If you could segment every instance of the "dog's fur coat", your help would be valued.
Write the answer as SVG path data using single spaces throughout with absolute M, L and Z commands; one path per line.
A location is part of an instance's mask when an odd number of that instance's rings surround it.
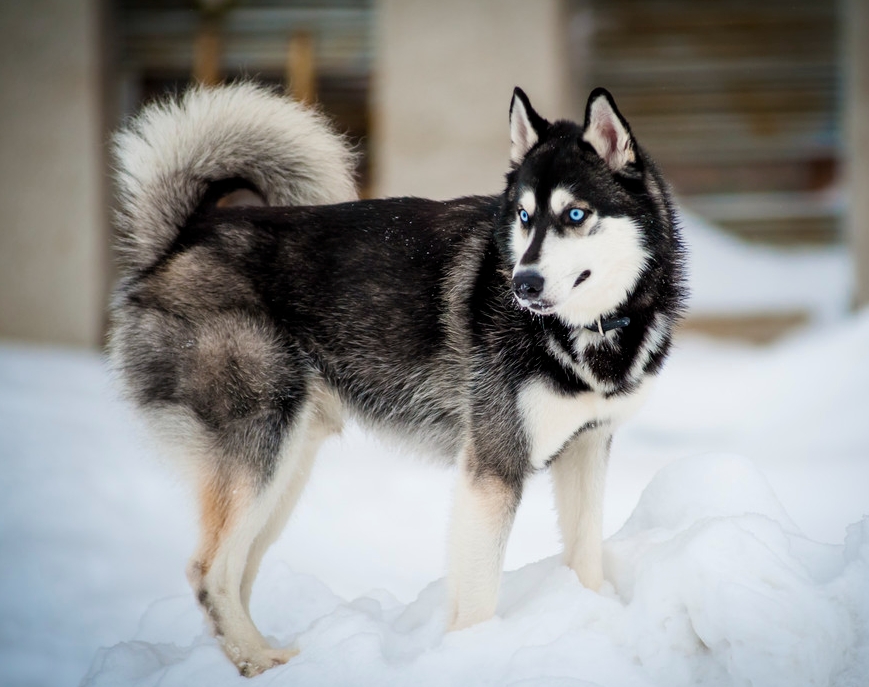
M 227 655 L 246 676 L 290 659 L 295 650 L 271 648 L 256 629 L 246 607 L 262 555 L 283 527 L 303 486 L 320 442 L 340 429 L 345 413 L 459 463 L 449 550 L 449 628 L 458 629 L 489 618 L 494 612 L 505 544 L 527 475 L 551 465 L 567 563 L 590 588 L 602 582 L 601 521 L 604 474 L 613 430 L 633 411 L 665 359 L 684 296 L 682 272 L 683 253 L 666 185 L 604 90 L 591 93 L 584 126 L 543 120 L 518 88 L 510 109 L 511 165 L 503 195 L 439 202 L 413 198 L 355 201 L 351 152 L 319 115 L 248 83 L 210 90 L 194 88 L 181 98 L 150 106 L 116 138 L 121 203 L 119 221 L 121 279 L 112 302 L 111 356 L 129 394 L 169 450 L 183 457 L 195 478 L 201 514 L 201 541 L 188 569 L 191 584 Z

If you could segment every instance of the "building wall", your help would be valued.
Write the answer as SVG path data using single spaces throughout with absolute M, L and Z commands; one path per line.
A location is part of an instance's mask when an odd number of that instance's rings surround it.
M 373 124 L 373 195 L 418 195 L 442 199 L 471 194 L 501 191 L 509 160 L 508 112 L 514 86 L 519 85 L 527 92 L 535 108 L 547 119 L 576 115 L 568 74 L 564 9 L 560 0 L 475 0 L 379 0 L 376 6 L 376 29 L 372 110 Z
M 0 231 L 0 338 L 95 347 L 100 342 L 104 314 L 108 247 L 103 186 L 101 113 L 99 4 L 97 0 L 34 0 L 0 3 Z

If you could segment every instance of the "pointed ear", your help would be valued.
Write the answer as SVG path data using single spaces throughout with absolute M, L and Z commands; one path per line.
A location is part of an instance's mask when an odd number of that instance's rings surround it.
M 531 148 L 537 143 L 548 123 L 534 111 L 527 96 L 522 89 L 515 87 L 510 109 L 511 159 L 516 164 L 520 163 Z
M 636 156 L 634 140 L 627 123 L 618 111 L 610 93 L 602 88 L 597 88 L 590 95 L 586 111 L 583 139 L 591 145 L 613 172 L 621 171 L 627 166 L 636 162 Z

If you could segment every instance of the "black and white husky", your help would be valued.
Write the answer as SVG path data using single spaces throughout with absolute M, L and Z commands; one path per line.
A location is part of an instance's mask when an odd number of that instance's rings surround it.
M 112 303 L 111 356 L 127 391 L 168 449 L 183 458 L 195 480 L 201 517 L 201 540 L 188 569 L 189 580 L 226 654 L 244 675 L 254 675 L 295 655 L 295 649 L 271 648 L 251 621 L 247 604 L 262 556 L 279 533 L 299 496 L 321 441 L 340 430 L 345 414 L 459 462 L 448 557 L 448 628 L 461 629 L 494 615 L 505 546 L 527 475 L 551 467 L 566 562 L 592 590 L 602 583 L 601 522 L 605 472 L 613 432 L 637 407 L 666 357 L 684 298 L 682 247 L 667 187 L 606 91 L 596 89 L 589 98 L 584 125 L 543 119 L 518 88 L 510 106 L 511 163 L 503 195 L 440 202 L 416 198 L 355 201 L 351 152 L 319 115 L 247 83 L 213 90 L 193 89 L 180 99 L 149 106 L 117 139 L 121 279 Z

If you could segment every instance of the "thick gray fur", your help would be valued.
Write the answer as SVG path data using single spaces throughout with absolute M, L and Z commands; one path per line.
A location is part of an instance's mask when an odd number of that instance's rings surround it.
M 336 133 L 323 115 L 251 83 L 241 82 L 229 88 L 211 89 L 196 86 L 180 96 L 151 104 L 116 135 L 114 145 L 120 211 L 116 221 L 119 259 L 124 268 L 142 268 L 154 262 L 170 248 L 179 230 L 201 200 L 210 182 L 233 177 L 245 178 L 264 194 L 267 205 L 317 205 L 354 200 L 357 196 L 354 180 L 355 157 L 346 140 Z

